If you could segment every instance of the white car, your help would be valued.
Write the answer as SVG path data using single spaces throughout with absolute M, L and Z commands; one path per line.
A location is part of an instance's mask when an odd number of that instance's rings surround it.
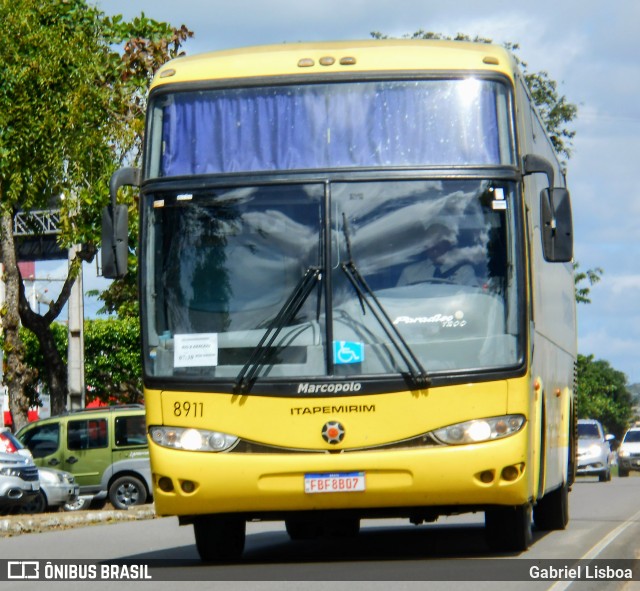
M 627 477 L 630 470 L 640 471 L 640 428 L 630 428 L 625 434 L 618 452 L 619 477 Z
M 73 503 L 78 500 L 79 488 L 72 473 L 56 469 L 39 467 L 38 469 L 40 484 L 40 493 L 29 502 L 21 506 L 18 512 L 26 514 L 31 514 L 42 513 L 49 510 L 59 510 L 59 508 L 69 503 Z

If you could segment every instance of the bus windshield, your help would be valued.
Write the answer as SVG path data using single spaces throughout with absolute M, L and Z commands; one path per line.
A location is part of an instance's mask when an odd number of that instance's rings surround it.
M 240 187 L 213 187 L 151 192 L 143 196 L 143 243 L 147 245 L 143 266 L 145 337 L 145 370 L 147 374 L 189 381 L 234 382 L 260 348 L 260 357 L 253 369 L 259 382 L 277 379 L 401 375 L 409 371 L 398 342 L 404 342 L 428 373 L 484 371 L 516 365 L 521 357 L 516 255 L 514 236 L 517 202 L 513 182 L 462 178 L 442 180 L 381 180 L 284 183 Z M 349 273 L 355 268 L 367 289 L 360 289 Z M 375 297 L 385 316 L 376 315 L 368 303 Z M 290 300 L 295 304 L 287 314 L 285 303 Z M 266 332 L 278 333 L 265 341 Z
M 435 165 L 510 165 L 514 162 L 508 114 L 508 94 L 505 85 L 495 80 L 463 78 L 450 80 L 386 80 L 195 90 L 155 95 L 151 101 L 146 178 L 229 173 L 393 167 L 421 167 Z

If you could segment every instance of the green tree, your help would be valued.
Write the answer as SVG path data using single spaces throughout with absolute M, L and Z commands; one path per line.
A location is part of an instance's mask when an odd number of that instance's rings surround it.
M 574 276 L 576 299 L 576 303 L 591 303 L 590 294 L 590 287 L 594 285 L 600 281 L 604 271 L 599 267 L 585 271 L 579 271 L 579 264 L 576 260 L 574 263 Z M 584 284 L 588 281 L 588 285 Z
M 101 185 L 112 160 L 107 139 L 111 135 L 108 127 L 109 91 L 102 75 L 106 49 L 94 27 L 97 12 L 78 0 L 52 0 L 46 3 L 35 0 L 0 0 L 0 19 L 7 42 L 0 45 L 0 66 L 3 83 L 0 87 L 0 255 L 5 271 L 6 305 L 3 311 L 4 351 L 11 413 L 16 428 L 25 422 L 27 409 L 25 391 L 34 378 L 34 373 L 24 369 L 24 349 L 18 330 L 20 320 L 38 334 L 60 312 L 78 272 L 80 260 L 74 262 L 60 297 L 39 320 L 28 314 L 24 286 L 16 262 L 16 253 L 13 235 L 13 217 L 18 209 L 26 210 L 45 206 L 63 192 L 70 198 L 60 202 L 63 224 L 61 241 L 71 245 L 69 231 L 73 225 L 73 215 L 83 201 L 96 199 L 92 186 Z M 43 354 L 51 365 L 51 393 L 65 390 L 66 376 L 56 361 L 56 352 L 48 330 L 42 333 Z M 58 400 L 63 394 L 52 401 L 52 406 L 59 410 Z
M 122 319 L 110 318 L 85 321 L 85 370 L 86 396 L 88 401 L 99 400 L 106 403 L 138 403 L 142 401 L 143 393 L 142 388 L 141 349 L 139 325 L 137 319 L 127 318 Z M 25 347 L 25 363 L 41 374 L 45 374 L 45 362 L 39 342 L 33 332 L 21 327 L 20 335 Z M 53 323 L 51 327 L 56 347 L 62 359 L 66 362 L 68 339 L 68 332 L 66 326 L 60 323 Z M 31 405 L 38 405 L 38 394 L 34 388 L 28 388 L 27 392 Z
M 36 374 L 25 363 L 25 349 L 19 334 L 20 322 L 35 333 L 42 349 L 53 413 L 63 410 L 67 392 L 66 367 L 56 346 L 51 325 L 66 303 L 83 259 L 90 260 L 95 255 L 99 232 L 99 211 L 107 199 L 108 179 L 112 171 L 134 154 L 141 136 L 130 123 L 137 118 L 139 97 L 146 88 L 139 88 L 142 78 L 130 75 L 136 59 L 149 60 L 145 52 L 131 52 L 130 45 L 141 46 L 132 33 L 140 29 L 146 34 L 153 30 L 166 40 L 165 50 L 171 55 L 188 33 L 142 17 L 128 24 L 119 17 L 109 18 L 83 0 L 0 0 L 0 17 L 7 42 L 0 45 L 0 67 L 3 83 L 0 87 L 0 258 L 5 270 L 6 302 L 1 312 L 4 335 L 5 380 L 9 389 L 10 409 L 17 429 L 26 421 L 29 385 L 33 383 Z M 44 207 L 62 192 L 66 197 L 60 204 L 62 222 L 60 244 L 65 247 L 82 242 L 84 248 L 72 263 L 60 295 L 43 315 L 36 314 L 28 305 L 16 260 L 12 218 L 16 211 Z M 114 46 L 126 40 L 124 54 L 136 56 L 124 60 Z
M 619 439 L 623 434 L 633 415 L 632 396 L 626 387 L 627 378 L 625 374 L 612 368 L 608 362 L 603 360 L 595 360 L 593 355 L 586 356 L 578 354 L 577 375 L 578 413 L 579 418 L 590 418 L 600 420 L 608 432 L 612 433 Z
M 97 399 L 110 405 L 116 401 L 120 403 L 139 403 L 143 401 L 141 357 L 141 341 L 138 318 L 126 318 L 118 319 L 95 319 L 86 323 L 85 338 L 85 376 L 88 400 Z

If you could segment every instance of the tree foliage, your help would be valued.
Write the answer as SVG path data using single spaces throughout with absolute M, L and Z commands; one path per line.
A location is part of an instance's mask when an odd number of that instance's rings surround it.
M 181 42 L 191 33 L 184 28 L 177 29 L 142 16 L 126 24 L 121 17 L 110 18 L 84 0 L 0 0 L 0 19 L 7 42 L 0 45 L 0 70 L 3 82 L 0 88 L 0 258 L 5 270 L 6 305 L 2 311 L 7 382 L 14 423 L 18 429 L 26 419 L 27 400 L 25 392 L 36 377 L 24 362 L 25 352 L 18 329 L 20 321 L 36 334 L 43 352 L 49 391 L 52 397 L 52 413 L 64 409 L 67 391 L 66 367 L 56 347 L 52 324 L 66 302 L 81 265 L 81 258 L 76 256 L 59 297 L 42 316 L 31 310 L 24 293 L 24 285 L 17 266 L 12 228 L 15 211 L 47 207 L 63 193 L 66 198 L 55 203 L 61 210 L 60 246 L 82 243 L 81 257 L 89 261 L 95 255 L 99 238 L 100 211 L 108 198 L 108 179 L 115 168 L 137 156 L 142 133 L 134 124 L 141 119 L 141 97 L 146 93 L 150 72 L 154 65 L 175 55 Z M 116 44 L 124 44 L 122 56 Z
M 600 420 L 608 432 L 612 433 L 619 439 L 626 429 L 633 414 L 632 394 L 626 388 L 627 378 L 625 374 L 612 368 L 608 362 L 603 360 L 595 360 L 593 355 L 586 356 L 578 354 L 577 377 L 578 409 L 578 418 L 588 418 Z
M 579 264 L 576 260 L 574 263 L 574 276 L 576 299 L 576 303 L 591 303 L 590 294 L 590 287 L 594 285 L 600 281 L 604 271 L 599 267 L 585 271 L 579 271 Z M 584 284 L 588 281 L 588 285 Z
M 26 420 L 25 391 L 35 376 L 23 373 L 24 349 L 19 337 L 17 317 L 42 337 L 43 353 L 51 358 L 50 386 L 53 391 L 65 389 L 66 377 L 61 372 L 47 327 L 63 307 L 79 268 L 79 259 L 72 265 L 69 279 L 63 287 L 60 297 L 38 321 L 29 311 L 16 259 L 13 231 L 13 217 L 18 209 L 24 210 L 47 207 L 55 198 L 61 210 L 61 244 L 72 245 L 77 212 L 97 198 L 112 161 L 109 142 L 112 136 L 108 118 L 110 93 L 103 66 L 108 49 L 94 27 L 98 13 L 80 0 L 1 0 L 0 17 L 5 35 L 12 43 L 0 43 L 0 70 L 3 82 L 0 88 L 0 252 L 5 271 L 6 303 L 2 324 L 6 336 L 4 351 L 7 370 L 5 378 L 9 390 L 10 408 L 16 428 Z M 62 193 L 68 198 L 62 200 L 56 199 Z M 57 405 L 61 393 L 52 403 Z
M 85 321 L 85 382 L 87 401 L 99 400 L 106 403 L 140 403 L 143 397 L 141 359 L 140 353 L 141 347 L 139 325 L 136 320 L 129 318 L 121 319 L 111 318 Z M 24 328 L 20 331 L 25 347 L 25 362 L 39 373 L 45 373 L 45 362 L 38 340 L 32 332 Z M 51 328 L 59 354 L 66 364 L 68 340 L 68 332 L 65 325 L 54 323 Z M 30 404 L 35 406 L 38 402 L 38 394 L 35 388 L 30 388 L 28 392 Z

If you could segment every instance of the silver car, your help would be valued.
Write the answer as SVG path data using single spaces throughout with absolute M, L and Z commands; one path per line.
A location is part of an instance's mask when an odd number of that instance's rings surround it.
M 75 480 L 73 474 L 65 471 L 49 468 L 39 467 L 38 469 L 40 484 L 40 493 L 30 501 L 20 506 L 18 510 L 19 513 L 33 514 L 40 513 L 50 510 L 57 510 L 67 504 L 76 502 L 79 494 L 79 487 Z
M 611 466 L 613 459 L 613 453 L 610 446 L 610 442 L 615 438 L 613 435 L 605 434 L 602 426 L 599 421 L 591 419 L 579 419 L 577 424 L 578 432 L 577 475 L 597 475 L 600 482 L 611 481 Z

